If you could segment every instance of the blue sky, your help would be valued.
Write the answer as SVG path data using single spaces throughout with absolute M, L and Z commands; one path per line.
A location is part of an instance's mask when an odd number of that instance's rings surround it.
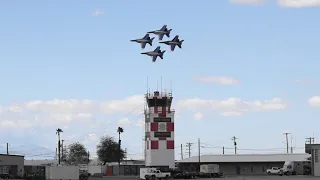
M 78 141 L 85 143 L 90 152 L 94 152 L 99 137 L 106 135 L 115 136 L 119 123 L 124 127 L 123 144 L 132 158 L 141 157 L 143 144 L 141 140 L 143 135 L 142 121 L 143 95 L 146 91 L 146 81 L 148 76 L 150 89 L 155 89 L 162 76 L 164 88 L 170 89 L 172 83 L 174 98 L 174 106 L 177 115 L 175 127 L 176 146 L 201 139 L 203 153 L 221 153 L 223 146 L 232 148 L 231 136 L 238 136 L 239 153 L 252 153 L 285 152 L 285 148 L 283 132 L 291 132 L 294 138 L 295 152 L 301 152 L 306 138 L 317 132 L 320 102 L 319 56 L 320 28 L 318 21 L 320 14 L 318 1 L 280 0 L 261 1 L 257 0 L 232 2 L 227 0 L 177 1 L 164 0 L 160 2 L 152 2 L 144 0 L 137 2 L 127 0 L 119 1 L 64 1 L 60 0 L 52 2 L 36 1 L 28 2 L 12 0 L 0 2 L 0 80 L 1 84 L 0 103 L 0 144 L 10 143 L 10 151 L 26 154 L 28 158 L 50 158 L 55 150 L 56 135 L 54 130 L 59 127 L 64 130 L 62 137 L 68 144 Z M 130 39 L 142 38 L 147 31 L 159 29 L 165 24 L 172 29 L 171 38 L 177 34 L 184 40 L 183 48 L 170 52 L 168 46 L 162 46 L 166 51 L 163 60 L 158 59 L 156 63 L 151 63 L 151 58 L 139 53 L 155 49 L 158 44 L 157 38 L 154 45 L 142 51 L 139 44 L 129 42 Z M 0 152 L 5 152 L 5 147 L 0 147 Z M 177 159 L 181 156 L 177 148 Z M 226 153 L 232 153 L 232 149 L 227 149 Z M 40 145 L 44 148 L 35 151 Z M 196 147 L 192 153 L 196 156 Z

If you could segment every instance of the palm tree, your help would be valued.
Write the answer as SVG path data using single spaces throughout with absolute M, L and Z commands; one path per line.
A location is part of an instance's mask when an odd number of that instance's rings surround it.
M 60 156 L 61 158 L 60 153 L 61 146 L 60 139 L 60 133 L 64 132 L 63 131 L 62 129 L 58 128 L 57 130 L 56 128 L 56 133 L 58 136 L 58 160 L 60 165 Z
M 119 141 L 118 156 L 118 165 L 120 170 L 120 165 L 121 157 L 120 159 L 121 147 L 121 133 L 125 132 L 124 131 L 124 129 L 122 127 L 118 127 L 117 131 L 119 135 Z M 120 175 L 120 171 L 118 172 L 119 174 L 117 175 Z
M 122 132 L 123 134 L 124 130 L 122 127 L 118 127 L 117 131 L 119 135 L 119 142 L 121 142 L 120 136 Z

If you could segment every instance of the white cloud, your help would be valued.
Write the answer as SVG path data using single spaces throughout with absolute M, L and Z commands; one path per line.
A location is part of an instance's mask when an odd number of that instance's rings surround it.
M 75 99 L 57 99 L 45 101 L 46 100 L 38 100 L 21 103 L 5 106 L 0 106 L 0 127 L 20 127 L 43 126 L 62 125 L 66 125 L 72 122 L 91 122 L 95 120 L 95 115 L 107 114 L 120 113 L 141 114 L 143 111 L 144 99 L 144 95 L 136 95 L 120 100 L 104 101 L 100 102 L 86 99 L 81 100 Z
M 92 16 L 99 16 L 104 14 L 104 11 L 100 9 L 96 9 L 96 10 L 92 12 Z
M 25 128 L 32 127 L 32 123 L 29 121 L 25 121 L 19 120 L 15 121 L 5 120 L 1 120 L 0 118 L 0 127 L 3 128 L 7 128 L 11 129 L 12 128 Z
M 132 124 L 132 120 L 131 122 L 128 118 L 123 118 L 119 120 L 118 123 L 119 126 L 126 126 Z
M 202 113 L 198 112 L 194 114 L 194 118 L 195 120 L 199 120 L 203 119 L 204 115 Z
M 308 102 L 312 107 L 316 108 L 320 108 L 320 96 L 315 96 L 311 97 L 308 101 Z
M 144 95 L 135 95 L 137 96 L 132 96 L 127 98 L 123 100 L 116 100 L 104 102 L 100 104 L 101 109 L 102 113 L 108 114 L 117 112 L 126 113 L 130 113 L 132 110 L 132 113 L 139 114 L 141 114 L 143 111 L 144 97 Z
M 144 119 L 140 119 L 136 122 L 136 126 L 139 127 L 144 127 L 145 123 L 145 120 Z
M 240 83 L 240 81 L 235 79 L 231 77 L 221 76 L 206 76 L 198 78 L 199 81 L 203 83 L 208 83 L 224 85 L 236 85 Z
M 230 3 L 239 4 L 260 4 L 265 2 L 265 0 L 229 0 Z
M 244 101 L 238 98 L 234 98 L 233 97 L 223 100 L 219 100 L 201 99 L 197 98 L 189 99 L 182 100 L 177 103 L 178 108 L 181 109 L 186 109 L 194 111 L 203 110 L 210 110 L 215 111 L 219 113 L 223 116 L 237 116 L 241 115 L 246 112 L 259 111 L 283 110 L 287 108 L 287 106 L 285 102 L 279 98 L 273 98 L 275 99 L 260 101 L 262 100 L 248 101 Z
M 224 112 L 220 113 L 220 115 L 225 116 L 242 116 L 243 114 L 243 112 L 229 111 L 231 112 Z
M 281 6 L 285 7 L 298 8 L 307 7 L 311 7 L 320 6 L 320 0 L 278 0 L 278 4 Z

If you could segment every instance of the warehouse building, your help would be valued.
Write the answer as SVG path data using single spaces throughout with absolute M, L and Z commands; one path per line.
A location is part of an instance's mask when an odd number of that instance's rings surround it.
M 310 154 L 304 153 L 302 154 L 251 154 L 229 155 L 202 155 L 200 158 L 200 164 L 218 164 L 220 167 L 220 171 L 227 175 L 259 175 L 266 174 L 266 170 L 275 167 L 282 167 L 285 161 L 293 161 L 297 162 L 298 167 L 297 171 L 298 175 L 303 173 L 303 167 L 309 164 L 308 158 L 310 158 Z M 188 171 L 192 172 L 198 170 L 199 161 L 199 157 L 197 156 L 177 161 L 179 168 L 184 171 Z
M 22 177 L 24 173 L 24 156 L 18 155 L 12 155 L 4 154 L 0 154 L 0 171 L 3 173 L 9 173 L 11 177 Z

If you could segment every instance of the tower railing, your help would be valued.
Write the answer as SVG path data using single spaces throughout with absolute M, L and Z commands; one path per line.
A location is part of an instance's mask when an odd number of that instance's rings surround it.
M 149 93 L 145 94 L 145 98 L 151 99 L 155 97 L 169 97 L 169 98 L 173 97 L 171 92 L 156 92 L 152 93 Z

